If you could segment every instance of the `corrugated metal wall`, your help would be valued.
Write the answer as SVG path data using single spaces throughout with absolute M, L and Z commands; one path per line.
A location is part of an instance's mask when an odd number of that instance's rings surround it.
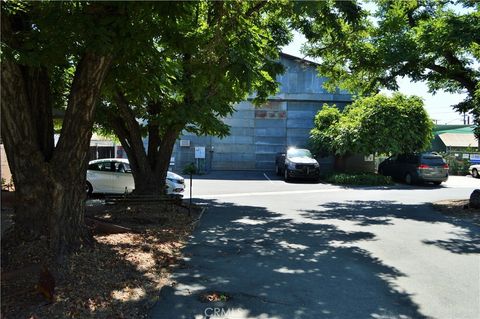
M 214 170 L 245 169 L 255 169 L 255 163 L 254 128 L 255 127 L 254 118 L 254 110 L 249 102 L 242 102 L 237 105 L 235 113 L 230 117 L 225 119 L 224 122 L 231 126 L 231 135 L 222 139 L 215 137 L 211 137 L 211 144 L 207 146 L 211 151 L 210 167 Z
M 350 101 L 351 97 L 344 92 L 327 93 L 322 86 L 326 79 L 318 77 L 315 65 L 294 57 L 283 55 L 281 60 L 287 71 L 276 79 L 281 83 L 279 93 L 271 97 L 265 105 L 255 108 L 251 102 L 245 101 L 237 104 L 235 113 L 230 117 L 224 119 L 225 123 L 231 126 L 231 135 L 222 139 L 215 137 L 199 137 L 185 133 L 181 139 L 190 141 L 190 146 L 180 146 L 178 141 L 174 148 L 175 170 L 180 171 L 187 163 L 196 162 L 194 156 L 194 147 L 199 146 L 206 147 L 206 160 L 200 164 L 207 170 L 274 170 L 275 154 L 283 150 L 288 146 L 295 146 L 300 147 L 306 145 L 313 122 L 314 116 L 324 103 L 335 104 L 342 108 Z

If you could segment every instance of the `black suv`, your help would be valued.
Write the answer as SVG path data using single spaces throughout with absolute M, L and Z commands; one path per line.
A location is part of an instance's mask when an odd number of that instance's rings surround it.
M 386 176 L 390 176 L 395 179 L 404 180 L 407 184 L 411 184 L 425 182 L 432 182 L 437 185 L 439 185 L 447 180 L 449 167 L 446 163 L 442 156 L 436 153 L 420 153 L 418 154 L 404 154 L 392 156 L 381 163 L 378 168 L 378 173 Z
M 275 166 L 276 174 L 280 175 L 283 173 L 285 181 L 288 181 L 292 178 L 309 178 L 313 179 L 318 180 L 320 176 L 320 171 L 319 164 L 315 158 L 314 158 L 309 150 L 305 149 L 289 148 L 286 153 L 277 153 L 275 162 Z

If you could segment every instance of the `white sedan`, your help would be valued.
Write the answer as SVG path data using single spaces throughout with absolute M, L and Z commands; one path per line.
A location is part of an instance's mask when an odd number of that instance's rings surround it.
M 476 165 L 472 165 L 469 167 L 469 171 L 472 176 L 472 177 L 476 178 L 480 178 L 480 164 L 474 164 Z
M 109 158 L 107 159 L 101 159 L 90 161 L 87 172 L 86 190 L 88 194 L 97 193 L 122 194 L 126 192 L 129 193 L 133 191 L 135 186 L 134 180 L 128 160 L 119 158 Z M 169 195 L 182 197 L 185 186 L 184 178 L 168 170 L 166 179 L 167 193 Z

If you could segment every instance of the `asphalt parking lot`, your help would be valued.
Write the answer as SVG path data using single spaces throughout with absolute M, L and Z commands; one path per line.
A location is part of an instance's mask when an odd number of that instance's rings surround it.
M 193 177 L 193 182 L 192 193 L 194 198 L 218 197 L 239 196 L 242 194 L 254 194 L 259 197 L 258 193 L 285 192 L 322 192 L 322 190 L 343 189 L 352 189 L 349 187 L 337 186 L 319 182 L 314 182 L 307 180 L 296 180 L 286 183 L 283 178 L 270 171 L 216 171 L 203 175 L 197 175 Z M 386 187 L 353 187 L 353 189 L 380 189 L 389 190 L 396 189 L 415 190 L 419 191 L 424 190 L 430 193 L 439 195 L 450 194 L 452 199 L 461 198 L 465 198 L 465 189 L 471 190 L 480 187 L 480 179 L 475 179 L 470 176 L 450 176 L 447 182 L 443 183 L 439 186 L 431 184 L 409 186 L 401 183 Z M 186 189 L 185 198 L 189 197 L 189 190 Z M 189 187 L 189 181 L 187 176 L 186 178 L 187 188 Z
M 190 243 L 185 250 L 185 265 L 173 274 L 176 285 L 162 289 L 159 302 L 152 312 L 152 318 L 442 318 L 477 318 L 480 311 L 480 228 L 469 220 L 445 216 L 433 210 L 429 203 L 440 200 L 468 198 L 473 189 L 480 187 L 480 181 L 467 177 L 451 177 L 447 183 L 440 185 L 410 186 L 401 184 L 385 187 L 344 187 L 301 181 L 287 184 L 270 172 L 216 172 L 195 178 L 193 185 L 194 201 L 208 208 Z M 209 303 L 201 302 L 201 295 L 213 291 L 224 293 L 225 300 Z

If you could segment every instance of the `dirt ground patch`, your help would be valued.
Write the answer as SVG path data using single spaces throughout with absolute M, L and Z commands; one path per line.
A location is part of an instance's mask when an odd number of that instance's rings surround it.
M 444 200 L 433 203 L 432 206 L 437 210 L 441 212 L 446 215 L 462 218 L 472 219 L 475 224 L 480 225 L 480 209 L 474 209 L 468 207 L 469 199 L 465 199 L 463 200 Z
M 13 242 L 7 232 L 2 240 L 2 315 L 2 319 L 20 318 L 145 318 L 150 308 L 157 300 L 160 289 L 165 285 L 173 284 L 169 280 L 172 269 L 183 266 L 181 260 L 181 251 L 193 229 L 195 222 L 199 218 L 200 208 L 195 206 L 190 217 L 186 207 L 171 203 L 122 205 L 105 205 L 98 201 L 87 208 L 87 215 L 98 220 L 114 223 L 131 229 L 131 232 L 106 235 L 94 234 L 95 243 L 93 247 L 84 247 L 70 257 L 64 265 L 58 266 L 49 252 L 46 239 L 29 242 Z M 53 300 L 49 301 L 45 292 L 41 295 L 42 279 L 47 288 L 55 284 Z

